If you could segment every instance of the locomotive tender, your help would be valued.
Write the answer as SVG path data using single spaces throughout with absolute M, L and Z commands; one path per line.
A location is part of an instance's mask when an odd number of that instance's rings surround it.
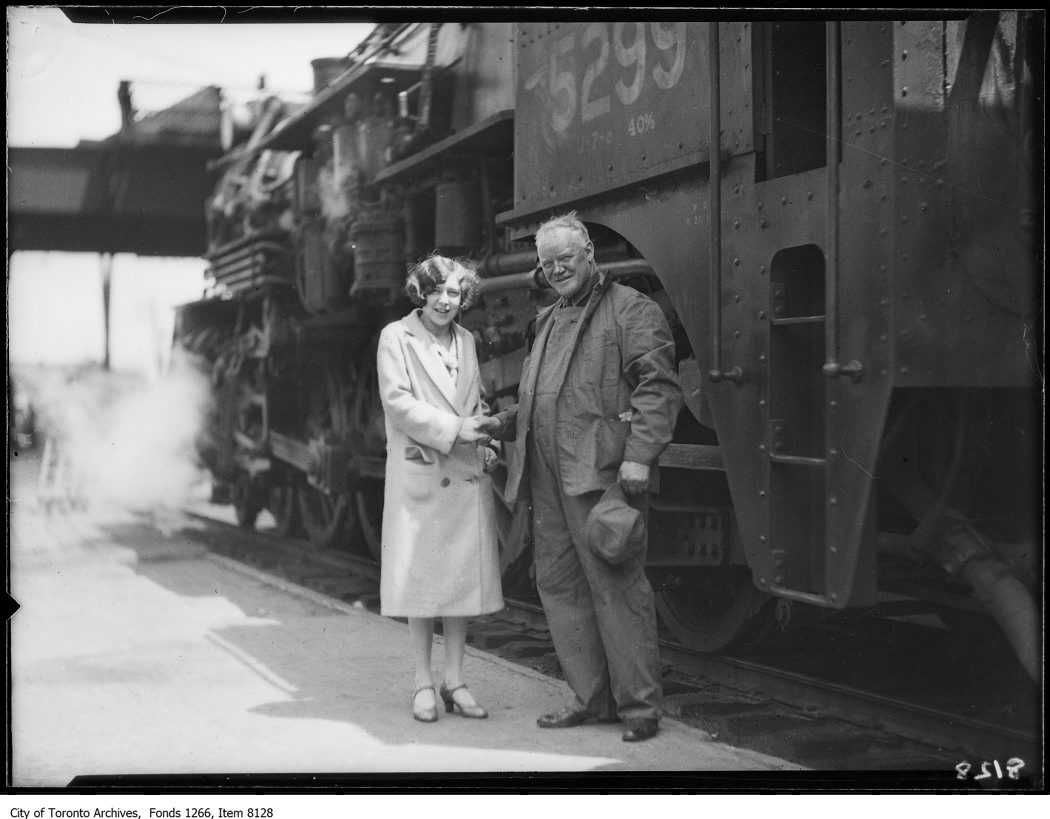
M 686 401 L 652 501 L 648 568 L 664 625 L 687 646 L 715 652 L 753 636 L 774 608 L 782 622 L 793 606 L 937 612 L 949 624 L 969 623 L 977 611 L 993 615 L 1032 677 L 1039 676 L 1041 541 L 1038 501 L 1041 325 L 1034 180 L 1041 177 L 1042 28 L 1027 12 L 992 11 L 950 20 L 381 24 L 348 58 L 315 60 L 315 96 L 295 111 L 272 97 L 259 105 L 255 129 L 219 162 L 224 175 L 208 205 L 211 296 L 179 309 L 175 341 L 211 372 L 216 400 L 200 453 L 246 527 L 269 508 L 282 535 L 302 531 L 315 546 L 359 549 L 378 561 L 385 445 L 375 372 L 375 338 L 384 324 L 408 311 L 401 289 L 407 265 L 431 251 L 474 259 L 484 279 L 482 302 L 460 319 L 476 336 L 490 405 L 513 403 L 533 316 L 552 297 L 537 271 L 531 234 L 548 216 L 574 209 L 590 227 L 601 269 L 655 298 L 672 324 Z M 511 596 L 530 593 L 529 517 L 498 500 L 505 588 Z

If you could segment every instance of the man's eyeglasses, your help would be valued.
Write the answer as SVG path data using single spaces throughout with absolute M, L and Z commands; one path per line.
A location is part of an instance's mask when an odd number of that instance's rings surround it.
M 540 260 L 538 264 L 539 268 L 546 274 L 550 274 L 555 268 L 556 263 L 564 268 L 573 261 L 579 255 L 581 248 L 576 249 L 576 250 L 558 255 L 554 260 Z

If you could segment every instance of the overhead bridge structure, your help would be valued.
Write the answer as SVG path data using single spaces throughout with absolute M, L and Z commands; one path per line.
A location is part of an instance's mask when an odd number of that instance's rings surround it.
M 8 147 L 8 255 L 23 250 L 138 254 L 150 256 L 202 257 L 207 249 L 204 203 L 214 187 L 215 175 L 207 166 L 222 153 L 220 134 L 220 90 L 209 86 L 171 107 L 132 124 L 128 115 L 120 132 L 102 141 L 82 141 L 74 148 Z M 122 105 L 130 93 L 122 86 Z

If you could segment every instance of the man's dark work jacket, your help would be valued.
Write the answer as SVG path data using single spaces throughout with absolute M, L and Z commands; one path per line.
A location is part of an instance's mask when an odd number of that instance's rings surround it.
M 675 368 L 673 339 L 665 317 L 655 301 L 629 287 L 614 282 L 601 274 L 573 337 L 573 350 L 556 407 L 540 407 L 541 412 L 557 412 L 558 466 L 564 493 L 571 496 L 605 489 L 617 480 L 619 468 L 624 459 L 655 467 L 657 459 L 672 438 L 675 422 L 683 400 Z M 527 434 L 533 413 L 537 376 L 551 330 L 553 312 L 565 302 L 560 300 L 537 316 L 535 343 L 524 362 L 517 404 L 496 415 L 505 424 L 497 437 L 514 443 L 508 453 L 508 475 L 504 499 L 510 505 L 517 499 L 525 464 Z

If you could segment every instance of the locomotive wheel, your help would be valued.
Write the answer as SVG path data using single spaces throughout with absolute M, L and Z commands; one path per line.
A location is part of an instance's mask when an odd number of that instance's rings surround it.
M 381 561 L 382 548 L 381 541 L 383 506 L 383 483 L 373 480 L 365 480 L 355 493 L 355 502 L 360 532 L 370 555 L 377 563 Z
M 350 415 L 350 422 L 363 454 L 370 457 L 385 457 L 386 448 L 385 416 L 380 396 L 376 360 L 378 341 L 377 337 L 371 344 L 362 361 L 359 378 Z M 383 481 L 372 478 L 364 478 L 357 483 L 354 497 L 358 526 L 368 554 L 378 563 L 381 559 L 381 542 L 384 490 Z
M 256 523 L 258 516 L 264 508 L 264 493 L 251 480 L 247 475 L 241 475 L 233 486 L 232 500 L 238 525 L 242 528 L 253 529 Z
M 275 533 L 281 537 L 295 537 L 302 531 L 297 490 L 292 485 L 284 484 L 271 487 L 268 494 L 267 507 L 273 516 L 276 524 Z
M 657 610 L 664 623 L 678 641 L 688 648 L 708 654 L 759 641 L 773 623 L 768 605 L 771 597 L 754 586 L 749 568 L 741 566 L 683 567 L 662 575 L 655 584 Z
M 345 495 L 331 496 L 308 484 L 304 483 L 297 489 L 302 525 L 311 544 L 320 549 L 326 549 L 348 545 L 349 496 Z

